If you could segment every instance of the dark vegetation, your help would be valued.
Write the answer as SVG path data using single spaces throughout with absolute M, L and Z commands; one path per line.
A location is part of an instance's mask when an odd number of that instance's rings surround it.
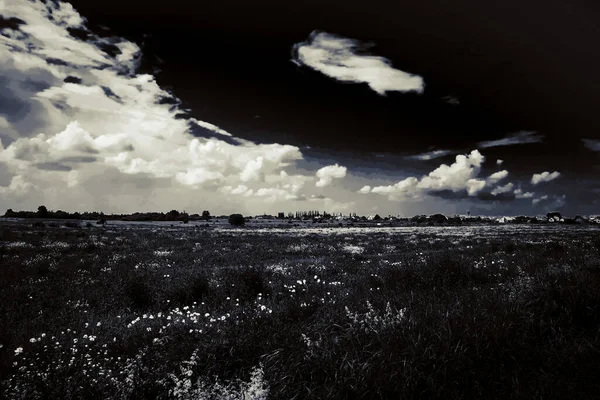
M 520 224 L 542 224 L 546 223 L 575 224 L 600 224 L 600 217 L 591 217 L 587 218 L 580 215 L 573 217 L 563 217 L 561 213 L 556 211 L 547 213 L 545 217 L 519 216 L 507 218 L 503 221 L 496 217 L 467 216 L 435 214 L 431 215 L 416 215 L 410 218 L 401 218 L 392 216 L 382 217 L 378 214 L 370 217 L 353 214 L 343 216 L 317 211 L 288 213 L 287 218 L 283 212 L 278 213 L 277 217 L 269 215 L 256 216 L 256 220 L 285 220 L 289 223 L 301 221 L 311 221 L 315 223 L 340 223 L 344 225 L 353 224 L 379 226 L 412 226 L 419 225 L 435 226 L 480 225 L 496 225 L 501 223 Z M 208 210 L 203 211 L 202 214 L 189 214 L 184 211 L 171 210 L 167 213 L 159 212 L 138 212 L 131 214 L 112 214 L 108 215 L 100 212 L 69 213 L 61 210 L 50 211 L 42 204 L 37 212 L 29 211 L 15 211 L 8 209 L 3 217 L 12 218 L 96 220 L 99 225 L 111 220 L 138 222 L 143 221 L 180 221 L 187 224 L 191 221 L 207 221 L 213 218 Z M 242 214 L 231 214 L 236 216 L 217 216 L 218 219 L 229 220 L 231 225 L 239 226 L 254 217 L 240 217 Z M 337 219 L 341 217 L 344 223 Z
M 195 231 L 167 228 L 102 228 L 52 229 L 40 226 L 0 224 L 0 313 L 3 319 L 0 329 L 0 398 L 219 398 L 211 391 L 215 382 L 249 381 L 252 369 L 261 364 L 271 399 L 408 398 L 564 398 L 591 399 L 600 397 L 600 236 L 597 227 L 539 225 L 529 229 L 473 228 L 416 228 L 405 233 L 312 233 L 299 230 L 283 234 L 230 231 Z
M 130 221 L 182 221 L 184 224 L 191 220 L 200 221 L 209 220 L 211 217 L 210 212 L 205 210 L 201 214 L 194 214 L 190 215 L 185 212 L 180 212 L 176 210 L 172 210 L 166 213 L 162 212 L 150 212 L 142 213 L 138 212 L 131 214 L 105 214 L 102 212 L 85 212 L 81 213 L 77 212 L 70 213 L 62 210 L 50 211 L 44 206 L 39 206 L 37 212 L 31 211 L 15 211 L 8 209 L 3 217 L 12 218 L 31 218 L 54 219 L 92 220 L 103 221 L 111 220 Z

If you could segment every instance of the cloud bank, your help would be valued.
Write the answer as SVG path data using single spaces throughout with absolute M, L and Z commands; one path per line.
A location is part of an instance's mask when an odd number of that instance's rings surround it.
M 462 192 L 466 192 L 468 196 L 474 196 L 486 186 L 486 180 L 476 179 L 485 158 L 478 150 L 473 150 L 469 155 L 457 155 L 454 163 L 450 165 L 443 164 L 428 174 L 419 179 L 415 177 L 409 177 L 393 185 L 381 186 L 376 186 L 367 191 L 367 185 L 360 190 L 361 193 L 375 193 L 388 196 L 389 200 L 418 199 L 427 194 L 432 194 L 449 191 L 455 193 Z
M 346 38 L 325 32 L 313 31 L 307 40 L 293 46 L 293 61 L 297 64 L 309 67 L 327 76 L 343 82 L 365 83 L 378 94 L 383 95 L 388 91 L 408 92 L 412 91 L 422 93 L 424 89 L 424 82 L 421 77 L 393 68 L 391 63 L 388 59 L 379 56 L 364 54 L 365 45 L 354 39 Z
M 21 22 L 4 26 L 0 35 L 0 203 L 31 210 L 44 203 L 51 209 L 86 210 L 94 209 L 115 212 L 128 212 L 149 210 L 215 208 L 225 212 L 264 212 L 264 202 L 272 202 L 273 206 L 300 209 L 306 208 L 290 202 L 305 201 L 311 194 L 306 183 L 315 181 L 314 171 L 298 172 L 296 162 L 304 158 L 298 147 L 280 144 L 257 144 L 238 138 L 210 122 L 181 118 L 188 111 L 179 109 L 180 100 L 160 87 L 152 75 L 136 74 L 142 53 L 136 44 L 119 37 L 101 38 L 87 29 L 85 20 L 68 2 L 0 1 L 4 18 Z M 345 167 L 323 169 L 317 176 L 323 187 L 345 174 Z M 331 198 L 312 199 L 311 208 L 329 206 L 331 210 L 348 205 Z M 194 136 L 191 132 L 206 132 L 206 136 Z

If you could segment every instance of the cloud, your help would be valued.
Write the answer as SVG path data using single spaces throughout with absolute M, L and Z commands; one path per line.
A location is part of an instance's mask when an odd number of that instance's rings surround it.
M 419 180 L 414 177 L 409 177 L 395 184 L 386 186 L 379 186 L 371 188 L 371 193 L 374 193 L 382 195 L 387 195 L 390 200 L 418 199 L 422 193 L 421 189 L 418 186 Z
M 408 159 L 412 159 L 416 160 L 425 161 L 445 156 L 451 153 L 451 151 L 447 150 L 436 150 L 432 151 L 416 155 L 407 157 Z
M 383 57 L 364 54 L 365 45 L 354 39 L 346 38 L 325 32 L 313 31 L 306 41 L 295 44 L 293 48 L 293 57 L 292 61 L 299 65 L 305 65 L 327 76 L 343 82 L 366 83 L 378 94 L 383 95 L 389 91 L 409 92 L 413 91 L 422 93 L 424 89 L 424 83 L 422 77 L 393 68 L 390 61 Z
M 493 147 L 515 145 L 520 144 L 535 143 L 543 141 L 543 135 L 539 135 L 532 131 L 522 131 L 515 134 L 502 139 L 495 140 L 489 141 L 484 141 L 477 144 L 477 148 L 488 148 Z
M 358 192 L 358 193 L 365 194 L 369 193 L 371 190 L 371 186 L 367 185 L 364 185 Z
M 325 187 L 331 184 L 333 179 L 340 179 L 346 177 L 347 168 L 343 166 L 340 166 L 337 164 L 333 165 L 330 165 L 322 168 L 317 171 L 316 176 L 320 179 L 316 183 L 316 187 Z
M 543 182 L 548 182 L 558 178 L 561 174 L 557 171 L 555 171 L 551 173 L 547 171 L 537 174 L 532 175 L 531 184 L 536 185 Z
M 389 200 L 412 199 L 418 199 L 424 194 L 431 194 L 451 192 L 455 193 L 466 192 L 468 196 L 474 196 L 486 187 L 486 180 L 476 179 L 485 158 L 478 150 L 473 150 L 470 154 L 464 155 L 457 155 L 453 164 L 449 165 L 443 164 L 428 174 L 419 179 L 415 177 L 409 177 L 395 184 L 386 186 L 378 186 L 371 189 L 370 192 L 388 196 Z M 362 193 L 366 193 L 366 187 L 361 189 Z
M 523 192 L 522 189 L 519 188 L 514 190 L 514 194 L 517 199 L 520 199 L 533 198 L 534 194 L 533 192 Z
M 509 182 L 509 183 L 503 186 L 496 187 L 496 188 L 491 191 L 491 194 L 495 196 L 497 195 L 511 192 L 514 186 L 515 185 L 511 182 Z
M 508 172 L 507 170 L 503 170 L 494 173 L 487 178 L 488 182 L 492 184 L 494 184 L 498 182 L 503 179 L 504 179 L 508 176 Z
M 201 127 L 212 131 L 221 135 L 227 136 L 231 138 L 232 134 L 224 130 L 213 124 L 203 121 L 198 120 L 194 118 L 190 118 L 190 122 L 192 122 Z
M 582 139 L 584 143 L 585 147 L 593 151 L 599 151 L 600 153 L 600 140 L 586 139 Z
M 535 197 L 532 201 L 532 204 L 535 205 L 539 203 L 548 199 L 548 195 L 543 195 L 543 196 L 536 198 Z
M 496 163 L 498 166 L 502 164 L 504 161 L 500 159 L 499 158 L 496 162 Z
M 304 157 L 298 147 L 282 144 L 258 144 L 238 138 L 214 124 L 193 118 L 182 118 L 189 110 L 180 109 L 181 102 L 174 95 L 160 87 L 152 75 L 136 73 L 142 52 L 136 44 L 119 37 L 99 37 L 86 28 L 84 18 L 67 2 L 1 1 L 4 19 L 18 18 L 24 22 L 2 30 L 0 53 L 0 189 L 0 203 L 35 209 L 39 204 L 70 210 L 94 209 L 115 212 L 172 209 L 215 208 L 223 212 L 264 212 L 264 202 L 272 202 L 279 208 L 309 196 L 306 183 L 315 181 L 314 171 L 299 172 L 296 163 Z M 345 167 L 329 166 L 317 174 L 323 185 L 346 175 Z

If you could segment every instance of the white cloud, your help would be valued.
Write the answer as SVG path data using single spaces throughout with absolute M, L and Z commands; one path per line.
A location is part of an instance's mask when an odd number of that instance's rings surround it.
M 457 155 L 454 163 L 450 165 L 443 164 L 426 176 L 421 179 L 418 185 L 421 189 L 437 191 L 446 190 L 450 190 L 457 192 L 468 188 L 475 193 L 482 188 L 481 183 L 470 180 L 476 177 L 485 158 L 478 150 L 474 150 L 468 155 Z
M 451 153 L 451 151 L 447 150 L 436 150 L 432 151 L 416 155 L 407 157 L 409 159 L 413 159 L 423 161 L 425 161 L 445 156 Z
M 387 195 L 390 200 L 416 199 L 421 196 L 421 191 L 417 186 L 419 182 L 417 178 L 413 177 L 409 177 L 395 184 L 386 186 L 381 186 L 373 187 L 371 190 L 372 193 L 376 193 L 382 195 Z
M 473 196 L 480 192 L 485 186 L 486 184 L 487 183 L 483 180 L 474 179 L 470 179 L 466 181 L 466 186 L 467 192 L 469 196 Z
M 365 194 L 369 193 L 371 190 L 371 186 L 367 185 L 364 185 L 358 192 L 358 193 Z
M 367 83 L 373 90 L 382 95 L 389 91 L 397 91 L 404 92 L 415 91 L 421 93 L 424 89 L 424 83 L 422 77 L 393 68 L 390 61 L 383 57 L 357 53 L 357 50 L 362 50 L 365 46 L 356 40 L 339 36 L 324 32 L 313 31 L 307 41 L 294 45 L 294 62 L 299 65 L 305 65 L 330 77 L 344 82 Z
M 135 74 L 141 55 L 138 45 L 121 38 L 100 38 L 90 33 L 90 39 L 86 41 L 71 37 L 67 28 L 85 29 L 85 20 L 68 3 L 0 1 L 3 16 L 22 18 L 25 22 L 18 31 L 3 30 L 4 36 L 0 36 L 0 69 L 5 79 L 0 84 L 7 101 L 0 106 L 0 184 L 0 202 L 34 210 L 39 204 L 70 210 L 93 209 L 115 212 L 172 209 L 215 208 L 222 211 L 264 212 L 263 203 L 297 208 L 296 201 L 308 196 L 306 184 L 315 180 L 314 172 L 292 173 L 303 156 L 298 147 L 280 144 L 259 144 L 233 137 L 230 133 L 209 122 L 180 118 L 181 109 L 159 100 L 168 98 L 178 105 L 178 100 L 160 87 L 151 75 Z M 345 176 L 345 167 L 331 166 L 317 174 L 322 184 L 329 184 L 333 179 Z M 191 133 L 194 124 L 219 134 L 213 137 L 194 137 Z M 113 57 L 101 49 L 111 45 L 115 49 Z
M 512 191 L 514 186 L 515 185 L 511 182 L 510 182 L 506 184 L 507 185 L 497 187 L 491 191 L 491 194 L 495 196 L 499 194 L 507 193 Z
M 501 139 L 489 141 L 485 141 L 478 143 L 477 148 L 485 148 L 501 146 L 505 146 L 521 144 L 534 143 L 541 142 L 543 139 L 543 135 L 539 135 L 532 131 L 522 131 L 517 133 Z
M 551 173 L 547 171 L 537 174 L 532 175 L 531 184 L 536 185 L 543 182 L 548 182 L 558 178 L 561 174 L 557 171 L 555 171 Z
M 194 118 L 190 118 L 190 121 L 198 125 L 199 126 L 209 130 L 213 131 L 222 135 L 231 137 L 233 135 L 232 134 L 224 130 L 213 124 L 203 121 L 198 120 Z
M 415 177 L 409 177 L 395 184 L 386 186 L 378 186 L 371 189 L 370 192 L 388 196 L 390 200 L 409 199 L 418 199 L 424 194 L 433 192 L 448 191 L 455 192 L 466 191 L 469 196 L 473 196 L 480 192 L 487 185 L 485 180 L 476 179 L 485 158 L 478 150 L 473 150 L 469 155 L 457 155 L 454 163 L 450 165 L 443 164 L 427 175 L 419 179 Z M 362 193 L 366 192 L 366 187 L 361 189 Z
M 487 178 L 488 182 L 492 184 L 494 184 L 498 182 L 503 179 L 504 179 L 508 176 L 508 172 L 507 170 L 503 170 L 494 173 Z
M 320 179 L 316 183 L 316 187 L 325 187 L 331 184 L 333 179 L 340 179 L 346 177 L 347 168 L 343 166 L 340 166 L 337 164 L 333 165 L 330 165 L 322 168 L 317 171 L 316 176 Z

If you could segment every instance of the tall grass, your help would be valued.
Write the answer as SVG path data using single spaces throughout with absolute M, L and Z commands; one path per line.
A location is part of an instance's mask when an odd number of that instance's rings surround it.
M 236 399 L 367 398 L 598 398 L 600 394 L 600 244 L 597 231 L 568 228 L 540 233 L 514 231 L 510 236 L 495 236 L 492 231 L 477 237 L 463 237 L 459 228 L 441 237 L 422 231 L 413 234 L 325 234 L 200 232 L 172 229 L 39 228 L 0 226 L 0 316 L 0 379 L 2 396 L 9 398 L 232 398 Z

